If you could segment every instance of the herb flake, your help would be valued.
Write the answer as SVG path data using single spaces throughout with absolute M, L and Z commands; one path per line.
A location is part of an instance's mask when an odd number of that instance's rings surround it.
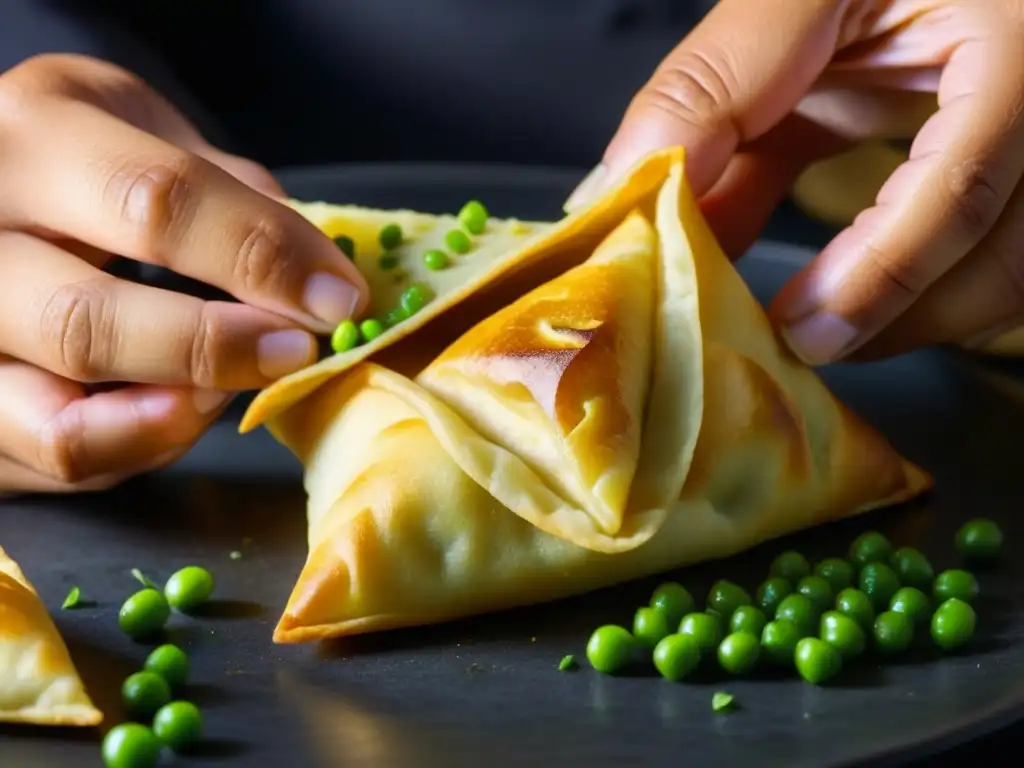
M 76 608 L 81 606 L 83 602 L 81 598 L 81 589 L 77 586 L 73 586 L 66 597 L 62 605 L 62 610 L 67 610 Z
M 735 697 L 731 694 L 726 692 L 714 692 L 712 699 L 712 709 L 716 712 L 721 712 L 731 708 Z
M 568 671 L 576 669 L 578 666 L 572 654 L 568 654 L 562 658 L 558 666 L 559 671 Z
M 131 568 L 131 575 L 145 587 L 159 591 L 161 591 L 160 587 L 147 577 L 137 568 Z

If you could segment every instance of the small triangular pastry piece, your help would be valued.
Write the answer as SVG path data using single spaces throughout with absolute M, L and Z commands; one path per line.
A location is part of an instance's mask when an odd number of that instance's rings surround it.
M 101 723 L 102 715 L 91 702 L 63 640 L 41 600 L 16 563 L 0 547 L 0 722 L 63 726 L 87 726 Z
M 283 411 L 267 426 L 304 463 L 309 505 L 309 556 L 274 635 L 277 642 L 294 642 L 425 623 L 563 597 L 704 560 L 727 556 L 782 534 L 911 498 L 930 486 L 930 478 L 836 400 L 817 376 L 782 346 L 762 309 L 718 246 L 686 183 L 681 152 L 675 150 L 645 161 L 661 170 L 661 183 L 619 218 L 586 259 L 492 313 L 458 338 L 414 379 L 366 362 Z

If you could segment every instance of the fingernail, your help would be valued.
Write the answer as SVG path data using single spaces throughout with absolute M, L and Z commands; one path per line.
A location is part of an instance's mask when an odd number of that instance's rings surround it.
M 567 199 L 563 207 L 565 211 L 570 213 L 592 201 L 603 188 L 608 173 L 606 165 L 602 163 L 594 167 L 584 178 Z
M 198 413 L 205 415 L 211 413 L 221 406 L 231 397 L 231 393 L 222 392 L 217 390 L 197 389 L 193 394 L 194 405 Z
M 826 312 L 821 312 L 811 315 L 782 330 L 783 337 L 794 354 L 808 365 L 822 365 L 833 361 L 847 348 L 857 335 L 857 329 L 842 317 Z
M 299 370 L 312 362 L 316 354 L 316 344 L 312 335 L 303 331 L 295 330 L 283 330 L 264 334 L 257 342 L 257 363 L 260 373 L 269 379 L 276 379 Z
M 356 288 L 335 275 L 324 272 L 316 272 L 311 276 L 306 285 L 303 301 L 306 308 L 313 316 L 329 324 L 335 325 L 352 316 L 359 301 L 359 294 Z

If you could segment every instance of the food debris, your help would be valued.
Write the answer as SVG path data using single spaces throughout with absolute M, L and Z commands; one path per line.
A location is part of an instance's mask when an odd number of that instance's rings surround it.
M 734 701 L 734 697 L 732 694 L 725 692 L 714 692 L 712 699 L 712 707 L 713 711 L 718 712 L 724 711 L 732 707 Z
M 578 666 L 572 654 L 570 654 L 563 657 L 558 666 L 559 671 L 567 671 L 576 669 Z

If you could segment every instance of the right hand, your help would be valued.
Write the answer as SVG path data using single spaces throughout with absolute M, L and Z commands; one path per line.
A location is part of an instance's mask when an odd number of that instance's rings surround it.
M 256 164 L 213 148 L 170 104 L 131 74 L 101 61 L 70 55 L 47 55 L 28 60 L 0 76 L 0 491 L 65 491 L 107 487 L 125 478 L 172 461 L 187 450 L 225 406 L 232 392 L 258 388 L 315 360 L 315 332 L 328 332 L 341 320 L 360 312 L 368 301 L 366 282 L 327 237 L 277 199 L 284 195 L 268 172 Z M 115 278 L 102 270 L 116 255 L 168 268 L 226 291 L 243 303 L 208 301 Z M 114 382 L 122 386 L 95 393 L 83 385 Z

